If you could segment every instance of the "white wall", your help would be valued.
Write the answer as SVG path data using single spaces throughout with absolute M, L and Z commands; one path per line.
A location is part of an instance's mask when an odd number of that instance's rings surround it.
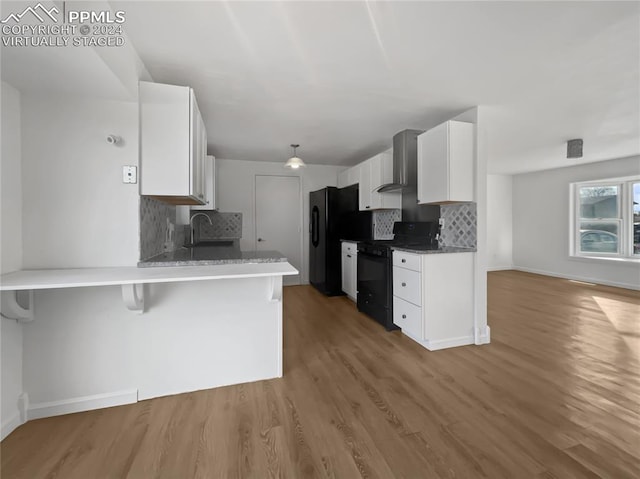
M 518 175 L 513 176 L 513 259 L 515 268 L 527 271 L 604 284 L 640 289 L 640 265 L 608 260 L 593 260 L 569 257 L 570 183 L 575 182 L 636 175 L 640 173 L 640 157 L 635 157 L 606 161 L 578 166 Z
M 255 213 L 254 188 L 256 175 L 268 175 L 299 176 L 301 180 L 303 217 L 302 229 L 303 235 L 302 275 L 300 280 L 304 284 L 308 283 L 309 234 L 308 230 L 309 218 L 309 192 L 317 190 L 327 186 L 336 186 L 338 173 L 345 168 L 336 166 L 312 165 L 297 171 L 284 168 L 284 162 L 258 162 L 238 160 L 228 160 L 220 159 L 218 163 L 218 184 L 219 193 L 218 200 L 219 210 L 225 212 L 243 212 L 243 235 L 240 244 L 242 249 L 255 249 Z M 278 249 L 276 244 L 273 249 Z
M 138 185 L 122 184 L 122 165 L 138 165 L 138 124 L 137 103 L 94 99 L 89 100 L 70 97 L 22 94 L 23 227 L 23 267 L 28 268 L 46 268 L 135 265 L 138 258 Z M 108 145 L 105 139 L 109 133 L 123 137 L 124 143 L 118 146 Z
M 1 145 L 0 172 L 1 187 L 0 192 L 0 272 L 5 273 L 21 269 L 22 263 L 22 194 L 21 177 L 20 92 L 3 81 L 1 87 L 1 126 L 0 141 Z M 0 414 L 1 428 L 0 441 L 21 423 L 18 405 L 18 399 L 23 390 L 22 381 L 22 353 L 23 343 L 22 326 L 15 321 L 0 317 L 0 392 Z
M 2 273 L 19 270 L 22 266 L 22 203 L 21 130 L 21 104 L 20 92 L 6 82 L 1 83 L 1 162 L 0 166 L 1 192 L 0 216 L 1 214 L 0 237 L 1 252 L 0 257 L 0 269 Z
M 512 250 L 512 218 L 513 214 L 512 203 L 512 177 L 508 175 L 487 175 L 487 270 L 496 270 L 511 269 L 513 265 Z

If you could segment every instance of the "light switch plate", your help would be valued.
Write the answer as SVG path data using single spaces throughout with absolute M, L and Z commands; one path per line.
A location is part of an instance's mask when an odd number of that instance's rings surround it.
M 123 183 L 130 183 L 134 184 L 137 183 L 137 167 L 135 166 L 123 166 L 122 170 L 123 178 Z

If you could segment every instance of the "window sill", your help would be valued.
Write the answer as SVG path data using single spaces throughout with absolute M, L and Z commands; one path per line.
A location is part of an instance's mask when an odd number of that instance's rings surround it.
M 571 260 L 593 262 L 608 262 L 628 264 L 640 264 L 640 258 L 634 257 L 621 257 L 599 256 L 586 256 L 570 255 L 569 258 Z

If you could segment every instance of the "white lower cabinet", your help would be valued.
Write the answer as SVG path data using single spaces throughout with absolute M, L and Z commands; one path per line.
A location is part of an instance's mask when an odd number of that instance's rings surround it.
M 348 297 L 354 301 L 357 299 L 357 243 L 344 241 L 342 244 L 342 290 L 346 293 Z
M 420 307 L 415 305 L 396 296 L 394 296 L 393 301 L 394 319 L 394 323 L 401 328 L 404 333 L 414 339 L 422 341 L 424 337 L 422 315 L 422 311 Z
M 422 305 L 421 273 L 417 271 L 414 271 L 398 267 L 393 268 L 393 289 L 394 295 L 404 300 L 412 303 L 418 306 Z
M 474 343 L 473 284 L 474 253 L 451 253 L 417 254 L 393 251 L 393 322 L 401 328 L 403 333 L 429 350 L 437 350 Z

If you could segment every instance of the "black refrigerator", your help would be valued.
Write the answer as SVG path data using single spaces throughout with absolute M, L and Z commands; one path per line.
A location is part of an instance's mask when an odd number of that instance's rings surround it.
M 358 189 L 356 185 L 345 188 L 328 187 L 310 193 L 310 236 L 309 259 L 309 282 L 322 293 L 330 296 L 343 294 L 341 284 L 341 239 L 367 239 L 371 234 L 371 215 L 366 213 L 358 214 Z M 355 216 L 360 220 L 357 224 L 362 226 L 358 229 L 353 228 Z

